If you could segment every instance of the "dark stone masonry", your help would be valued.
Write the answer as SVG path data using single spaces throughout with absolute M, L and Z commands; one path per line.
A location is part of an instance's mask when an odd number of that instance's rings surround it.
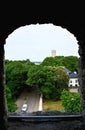
M 78 5 L 78 1 L 77 0 L 76 4 L 71 2 L 67 3 L 49 3 L 45 3 L 41 1 L 37 4 L 35 0 L 32 4 L 30 3 L 25 3 L 25 1 L 20 1 L 21 3 L 16 2 L 16 3 L 12 1 L 12 3 L 7 1 L 7 3 L 0 3 L 1 8 L 0 9 L 0 130 L 85 130 L 85 17 L 84 19 L 85 13 L 85 8 L 82 6 L 84 5 L 81 1 Z M 4 92 L 5 80 L 4 62 L 5 54 L 4 46 L 6 43 L 6 38 L 15 30 L 22 26 L 33 24 L 38 24 L 36 23 L 43 24 L 52 23 L 57 26 L 61 26 L 61 27 L 66 29 L 73 34 L 76 38 L 78 42 L 79 49 L 78 52 L 80 57 L 79 58 L 79 78 L 80 86 L 79 91 L 81 98 L 82 113 L 71 113 L 63 112 L 65 113 L 59 112 L 39 112 L 22 115 L 21 113 L 9 113 L 7 112 L 5 90 Z
M 85 126 L 84 122 L 84 118 L 83 118 L 82 114 L 78 113 L 62 112 L 56 111 L 51 111 L 49 112 L 36 112 L 23 114 L 19 113 L 9 113 L 8 116 L 8 127 L 9 129 L 7 130 L 25 130 L 23 129 L 28 130 L 28 129 L 31 130 L 84 130 Z

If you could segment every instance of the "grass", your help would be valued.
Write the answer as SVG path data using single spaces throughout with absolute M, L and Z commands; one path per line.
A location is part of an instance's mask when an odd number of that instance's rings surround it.
M 46 111 L 53 110 L 64 111 L 64 106 L 63 108 L 62 103 L 59 99 L 59 101 L 45 100 L 43 104 L 43 108 L 45 112 Z

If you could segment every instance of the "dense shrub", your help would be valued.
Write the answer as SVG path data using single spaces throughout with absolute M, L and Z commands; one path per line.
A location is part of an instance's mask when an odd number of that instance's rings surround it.
M 5 87 L 6 93 L 7 105 L 8 111 L 11 112 L 15 112 L 17 108 L 17 105 L 15 103 L 13 98 L 12 97 L 11 91 L 7 85 Z
M 61 96 L 62 104 L 64 107 L 66 111 L 73 112 L 81 112 L 80 98 L 80 97 L 79 93 L 73 93 L 69 91 L 65 90 L 63 90 Z
M 8 112 L 15 112 L 17 110 L 17 106 L 12 100 L 7 102 Z

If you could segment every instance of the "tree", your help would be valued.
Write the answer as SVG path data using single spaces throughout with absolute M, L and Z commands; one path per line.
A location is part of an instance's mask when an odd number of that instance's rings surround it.
M 54 66 L 55 64 L 54 58 L 52 57 L 46 57 L 41 64 L 41 65 L 46 66 Z
M 40 65 L 40 66 L 31 67 L 28 72 L 28 78 L 26 82 L 26 83 L 32 87 L 33 87 L 37 86 L 40 94 L 41 92 L 45 98 L 50 99 L 60 99 L 60 95 L 62 90 L 65 89 L 67 89 L 68 77 L 68 76 L 64 68 L 60 67 L 58 67 L 44 66 Z
M 81 106 L 80 101 L 80 97 L 79 93 L 73 93 L 69 91 L 63 90 L 61 96 L 62 105 L 63 105 L 66 111 L 73 112 L 81 112 Z
M 60 66 L 56 67 L 50 67 L 51 71 L 54 73 L 55 77 L 55 87 L 54 91 L 55 99 L 60 99 L 61 93 L 63 90 L 63 89 L 67 90 L 68 89 L 68 85 L 69 77 L 64 67 Z
M 63 65 L 67 68 L 73 72 L 76 71 L 78 72 L 78 57 L 76 56 L 66 56 L 63 61 Z
M 54 86 L 54 79 L 55 79 L 53 74 L 52 71 L 50 71 L 48 67 L 44 66 L 44 67 L 40 65 L 39 66 L 35 65 L 35 67 L 31 67 L 29 71 L 28 72 L 28 78 L 26 82 L 26 83 L 32 87 L 36 87 L 37 86 L 39 91 L 37 92 L 42 93 L 43 93 L 43 94 L 46 98 L 50 98 L 49 94 L 50 95 L 51 95 L 53 86 Z
M 62 66 L 63 64 L 63 60 L 64 56 L 56 56 L 54 57 L 46 57 L 41 64 L 41 65 L 48 66 Z
M 18 97 L 17 96 L 21 94 L 23 90 L 23 89 L 27 89 L 28 86 L 26 86 L 26 83 L 25 83 L 27 79 L 27 73 L 30 67 L 30 66 L 35 65 L 28 60 L 26 60 L 20 61 L 22 60 L 17 61 L 13 61 L 5 60 L 5 64 L 6 80 L 6 93 L 7 101 L 8 111 L 13 112 L 15 111 L 17 107 L 15 103 L 14 104 L 14 99 Z
M 12 92 L 12 96 L 14 97 L 19 96 L 17 95 L 21 93 L 19 92 L 21 92 L 23 87 L 25 84 L 25 82 L 27 78 L 27 71 L 24 66 L 23 63 L 22 63 L 19 61 L 11 61 L 7 64 L 6 64 L 5 68 L 6 72 L 6 81 L 7 87 L 8 85 L 11 92 Z
M 49 57 L 45 58 L 41 64 L 41 65 L 48 66 L 57 66 L 55 67 L 59 66 L 63 66 L 72 71 L 78 71 L 78 57 L 76 56 L 57 56 L 53 57 Z
M 17 105 L 15 104 L 13 99 L 12 98 L 12 94 L 8 86 L 7 85 L 5 86 L 6 90 L 6 95 L 7 103 L 8 111 L 11 112 L 15 112 L 16 108 L 17 110 Z

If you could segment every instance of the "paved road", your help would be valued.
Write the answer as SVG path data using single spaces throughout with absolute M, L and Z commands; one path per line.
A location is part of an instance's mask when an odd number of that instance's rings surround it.
M 37 91 L 32 91 L 34 92 L 30 92 L 28 95 L 27 100 L 24 100 L 25 94 L 26 93 L 21 94 L 21 95 L 16 102 L 16 103 L 18 106 L 18 108 L 16 112 L 20 112 L 23 104 L 26 103 L 28 106 L 27 112 L 33 112 L 38 111 L 39 107 L 39 98 L 40 96 L 35 92 Z
M 26 104 L 27 102 L 28 107 L 27 112 L 31 112 L 38 111 L 39 107 L 39 96 L 36 92 L 32 92 L 31 94 L 30 92 L 30 96 L 29 94 Z

